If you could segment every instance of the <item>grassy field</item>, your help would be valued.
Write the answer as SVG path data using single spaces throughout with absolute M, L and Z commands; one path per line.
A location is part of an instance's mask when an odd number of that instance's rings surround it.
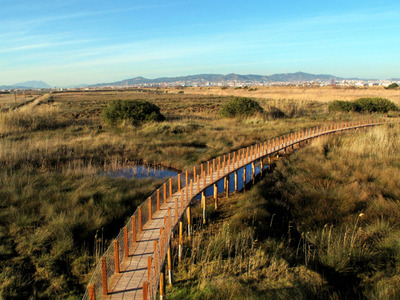
M 18 93 L 14 94 L 4 93 L 0 93 L 0 111 L 5 110 L 11 109 L 28 101 L 29 101 L 38 96 L 38 94 L 36 93 L 28 92 L 26 93 Z
M 145 90 L 138 91 L 67 92 L 47 94 L 17 110 L 0 113 L 0 244 L 0 298 L 8 299 L 23 298 L 79 298 L 82 294 L 96 259 L 139 203 L 145 199 L 161 182 L 152 180 L 129 180 L 100 176 L 101 172 L 124 165 L 139 163 L 160 164 L 182 170 L 223 153 L 300 129 L 306 128 L 326 122 L 346 121 L 372 117 L 358 114 L 330 114 L 324 101 L 299 101 L 288 99 L 282 93 L 282 100 L 264 99 L 259 101 L 266 113 L 244 119 L 223 119 L 218 116 L 219 109 L 230 97 L 214 95 L 189 95 L 185 93 L 174 93 L 163 90 Z M 135 127 L 127 125 L 116 127 L 107 127 L 101 120 L 100 113 L 110 100 L 144 99 L 158 105 L 167 120 L 161 123 L 150 123 Z M 276 108 L 284 114 L 285 118 L 276 118 Z
M 192 241 L 185 240 L 185 256 L 181 264 L 175 263 L 175 284 L 166 291 L 169 299 L 396 299 L 400 293 L 399 285 L 400 271 L 400 219 L 399 192 L 400 156 L 398 152 L 400 131 L 397 125 L 376 128 L 351 134 L 320 139 L 309 146 L 279 161 L 272 172 L 249 192 L 221 200 L 220 212 L 210 212 L 211 221 L 206 227 L 199 224 Z
M 250 87 L 246 89 L 242 88 L 235 88 L 231 87 L 225 88 L 218 87 L 204 88 L 185 88 L 184 92 L 188 94 L 215 95 L 222 96 L 232 95 L 235 96 L 251 97 L 259 99 L 285 100 L 329 102 L 335 100 L 353 100 L 364 97 L 379 97 L 386 98 L 394 102 L 398 105 L 400 104 L 400 96 L 398 90 L 394 89 L 386 89 L 383 87 L 338 87 L 334 86 L 322 87 L 277 87 Z M 169 92 L 178 92 L 175 90 L 169 90 Z

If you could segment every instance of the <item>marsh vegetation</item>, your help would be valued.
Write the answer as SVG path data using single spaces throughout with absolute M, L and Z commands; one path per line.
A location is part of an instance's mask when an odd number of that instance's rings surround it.
M 8 110 L 0 113 L 0 267 L 0 297 L 7 299 L 26 298 L 80 298 L 96 260 L 139 203 L 161 184 L 160 180 L 105 177 L 99 174 L 117 167 L 138 163 L 158 164 L 182 170 L 221 154 L 294 131 L 327 122 L 347 121 L 372 117 L 364 115 L 350 113 L 330 114 L 326 103 L 313 100 L 292 100 L 284 95 L 280 99 L 256 99 L 265 112 L 246 118 L 225 119 L 219 116 L 220 108 L 230 100 L 231 96 L 201 95 L 172 93 L 161 90 L 140 90 L 133 91 L 68 92 L 45 95 L 15 110 Z M 101 113 L 113 100 L 145 100 L 159 107 L 165 118 L 164 122 L 150 122 L 134 125 L 123 122 L 117 126 L 111 126 L 102 120 Z M 240 225 L 242 218 L 248 226 L 231 226 L 243 234 L 244 245 L 261 243 L 260 231 L 268 239 L 268 234 L 277 235 L 274 230 L 265 230 L 264 217 L 275 212 L 267 211 L 262 205 L 252 211 L 254 216 L 231 217 Z M 246 271 L 255 284 L 253 270 L 259 269 L 267 257 L 257 247 L 249 247 L 238 256 L 252 261 L 249 267 L 242 265 L 237 274 Z M 307 265 L 298 269 L 299 278 L 321 278 L 316 272 Z M 287 240 L 273 240 L 282 250 L 282 259 L 290 259 L 285 256 L 291 253 Z M 223 257 L 229 257 L 234 252 L 239 253 L 242 246 L 227 245 Z M 249 194 L 262 199 L 264 191 L 257 187 Z M 273 268 L 277 269 L 285 261 L 277 260 Z M 303 223 L 299 222 L 299 232 L 303 232 Z M 230 229 L 222 226 L 226 234 L 230 234 Z M 388 195 L 399 196 L 385 191 L 384 198 Z M 217 232 L 212 232 L 218 237 L 223 237 Z M 233 262 L 226 270 L 234 268 Z M 343 219 L 355 219 L 344 215 Z M 377 171 L 368 169 L 372 175 Z M 243 202 L 244 207 L 251 204 Z
M 199 223 L 192 240 L 186 240 L 183 262 L 175 265 L 175 284 L 167 290 L 170 299 L 362 299 L 395 299 L 399 294 L 400 258 L 399 237 L 400 225 L 399 186 L 400 156 L 396 150 L 400 146 L 398 140 L 400 129 L 396 126 L 382 127 L 346 135 L 323 138 L 277 162 L 272 172 L 268 175 L 250 191 L 221 201 L 221 209 L 217 212 L 209 211 L 213 219 L 206 227 Z

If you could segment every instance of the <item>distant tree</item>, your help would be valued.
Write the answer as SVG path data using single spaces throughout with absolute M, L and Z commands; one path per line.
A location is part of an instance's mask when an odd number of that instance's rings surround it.
M 106 108 L 104 108 L 101 114 L 104 121 L 108 124 L 114 126 L 118 125 L 125 121 L 134 125 L 138 125 L 141 123 L 149 121 L 162 121 L 166 118 L 160 113 L 160 108 L 152 103 L 145 101 L 137 100 L 133 100 L 125 101 L 117 100 L 109 103 Z

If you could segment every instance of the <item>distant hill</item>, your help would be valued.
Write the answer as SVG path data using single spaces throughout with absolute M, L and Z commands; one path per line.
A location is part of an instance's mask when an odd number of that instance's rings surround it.
M 330 81 L 331 79 L 338 80 L 344 80 L 342 78 L 327 74 L 312 74 L 301 72 L 294 73 L 287 73 L 268 75 L 243 75 L 231 73 L 226 75 L 218 74 L 204 74 L 173 77 L 164 77 L 153 79 L 149 79 L 142 77 L 137 77 L 110 83 L 103 83 L 92 85 L 92 87 L 109 86 L 127 86 L 143 84 L 157 84 L 162 83 L 185 82 L 194 82 L 203 83 L 208 82 L 212 83 L 232 81 L 249 82 L 283 82 L 287 83 L 292 82 L 321 81 Z
M 46 83 L 42 81 L 24 81 L 26 82 L 22 82 L 10 85 L 4 85 L 0 86 L 0 89 L 34 89 L 51 88 L 51 86 Z

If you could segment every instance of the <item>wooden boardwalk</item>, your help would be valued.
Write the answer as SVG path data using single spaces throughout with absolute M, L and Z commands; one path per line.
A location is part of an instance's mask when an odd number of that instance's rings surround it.
M 208 187 L 214 187 L 214 196 L 217 183 L 246 166 L 252 164 L 252 172 L 244 178 L 239 178 L 238 173 L 234 176 L 235 190 L 239 182 L 243 182 L 247 178 L 253 178 L 255 174 L 255 163 L 269 157 L 274 156 L 280 152 L 290 148 L 317 137 L 338 132 L 383 124 L 379 121 L 350 123 L 350 122 L 314 128 L 305 131 L 301 131 L 260 144 L 249 147 L 234 152 L 232 157 L 230 153 L 227 160 L 224 155 L 222 164 L 219 156 L 218 165 L 214 166 L 215 159 L 211 168 L 208 161 L 207 170 L 203 170 L 203 165 L 201 169 L 202 173 L 189 184 L 173 194 L 170 180 L 170 193 L 168 199 L 164 198 L 165 203 L 160 206 L 158 210 L 151 215 L 149 220 L 144 224 L 142 232 L 136 236 L 136 242 L 130 245 L 128 256 L 123 259 L 119 266 L 120 271 L 110 276 L 109 281 L 102 286 L 98 283 L 100 278 L 98 268 L 92 278 L 94 284 L 90 284 L 84 299 L 94 300 L 97 295 L 104 299 L 133 299 L 154 298 L 159 283 L 160 273 L 166 254 L 165 250 L 169 241 L 171 230 L 178 222 L 194 198 L 205 192 Z M 146 282 L 152 285 L 145 297 L 143 287 Z M 150 268 L 153 278 L 149 278 L 149 258 L 152 258 L 152 263 Z M 224 191 L 229 190 L 229 185 L 224 187 Z M 104 293 L 99 295 L 101 286 Z M 149 208 L 151 212 L 151 198 Z M 164 227 L 162 235 L 160 229 Z M 205 211 L 203 206 L 203 218 Z M 119 261 L 117 256 L 115 262 Z M 261 173 L 263 168 L 261 163 Z M 157 207 L 161 203 L 157 202 Z
M 187 199 L 184 192 L 181 200 L 181 193 L 177 192 L 171 197 L 167 203 L 162 205 L 159 210 L 153 215 L 152 220 L 147 222 L 144 226 L 142 234 L 137 238 L 137 242 L 134 247 L 130 251 L 128 259 L 124 259 L 120 268 L 120 274 L 114 275 L 109 285 L 109 295 L 103 298 L 106 299 L 143 299 L 143 283 L 148 280 L 148 257 L 152 256 L 154 252 L 154 241 L 158 240 L 160 236 L 160 229 L 164 224 L 164 217 L 168 217 L 168 206 L 170 209 L 170 215 L 175 217 L 175 203 L 174 199 L 178 199 L 178 211 L 182 204 L 182 199 L 186 208 Z M 225 169 L 213 172 L 209 175 L 205 177 L 205 181 L 201 179 L 199 185 L 193 183 L 193 197 L 204 191 L 208 187 L 212 186 L 229 174 L 234 172 L 251 163 L 261 157 L 266 155 L 266 151 L 259 155 L 254 154 L 246 159 L 246 162 L 238 161 L 225 166 Z

